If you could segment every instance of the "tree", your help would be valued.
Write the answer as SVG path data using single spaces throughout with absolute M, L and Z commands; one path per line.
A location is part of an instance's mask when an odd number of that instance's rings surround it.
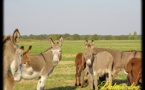
M 88 40 L 89 39 L 89 35 L 84 35 L 84 40 Z
M 73 40 L 80 40 L 80 35 L 76 34 L 73 35 Z
M 98 35 L 96 34 L 94 34 L 91 39 L 94 40 L 98 40 Z
M 63 35 L 63 38 L 67 40 L 69 40 L 70 36 L 71 35 L 67 33 Z
M 131 40 L 132 35 L 130 34 L 132 33 L 129 33 L 128 38 L 128 40 Z
M 138 38 L 136 30 L 133 35 L 134 40 L 137 40 Z

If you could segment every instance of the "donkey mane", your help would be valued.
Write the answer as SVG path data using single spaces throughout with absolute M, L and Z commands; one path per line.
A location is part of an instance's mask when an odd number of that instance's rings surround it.
M 24 55 L 28 52 L 27 51 L 22 54 Z
M 43 52 L 42 53 L 46 52 L 52 48 L 51 46 L 50 48 L 49 48 Z
M 11 36 L 9 35 L 7 36 L 5 36 L 3 40 L 3 44 L 4 44 L 9 40 L 11 40 Z
M 122 51 L 125 52 L 143 52 L 139 50 L 125 50 L 127 51 Z

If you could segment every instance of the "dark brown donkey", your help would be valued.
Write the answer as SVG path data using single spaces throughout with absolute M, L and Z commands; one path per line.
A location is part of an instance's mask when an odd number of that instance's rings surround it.
M 128 78 L 131 85 L 132 84 L 134 83 L 134 85 L 137 85 L 138 83 L 142 83 L 142 62 L 141 58 L 133 58 L 127 63 L 127 67 L 125 69 L 128 74 Z
M 59 42 L 55 43 L 51 38 L 49 40 L 51 44 L 51 47 L 46 50 L 45 52 L 35 55 L 29 55 L 29 53 L 24 54 L 22 61 L 23 62 L 21 68 L 21 73 L 22 71 L 21 76 L 22 78 L 27 80 L 28 79 L 33 79 L 39 77 L 40 77 L 40 78 L 37 85 L 37 90 L 44 90 L 44 85 L 48 76 L 52 73 L 54 69 L 58 64 L 61 59 L 61 54 L 62 42 L 63 40 L 62 35 L 59 39 Z M 29 57 L 25 57 L 26 54 Z M 28 61 L 26 64 L 25 61 Z
M 80 67 L 81 67 L 82 61 L 82 53 L 78 53 L 75 58 L 75 62 L 76 72 L 75 77 L 76 79 L 75 86 L 79 85 L 80 87 L 81 85 L 80 76 L 78 76 L 78 72 Z

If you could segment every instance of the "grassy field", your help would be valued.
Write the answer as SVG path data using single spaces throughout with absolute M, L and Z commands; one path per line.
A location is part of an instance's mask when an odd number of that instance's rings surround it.
M 52 74 L 48 77 L 46 82 L 45 85 L 45 90 L 89 90 L 89 87 L 87 86 L 84 87 L 86 88 L 76 87 L 74 86 L 75 80 L 75 74 L 74 59 L 76 54 L 80 52 L 83 52 L 85 48 L 84 45 L 84 41 L 70 41 L 64 40 L 62 46 L 62 59 L 59 63 L 58 65 L 54 70 Z M 126 51 L 127 50 L 142 50 L 141 45 L 141 41 L 139 40 L 97 40 L 99 41 L 95 41 L 95 47 L 97 47 L 113 49 Z M 30 53 L 31 54 L 37 54 L 43 52 L 52 45 L 46 40 L 20 40 L 19 46 L 23 45 L 25 48 L 26 51 L 30 45 L 32 45 L 32 49 Z M 16 84 L 16 86 L 14 90 L 34 90 L 36 89 L 38 78 L 31 80 L 22 80 Z M 117 75 L 115 82 L 119 82 L 117 83 L 120 84 L 126 83 L 126 77 L 122 71 Z

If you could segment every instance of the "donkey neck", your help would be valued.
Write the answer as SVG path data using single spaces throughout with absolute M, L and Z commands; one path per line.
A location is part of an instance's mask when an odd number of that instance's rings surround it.
M 50 47 L 50 48 L 45 51 L 46 52 L 40 53 L 44 60 L 46 61 L 50 60 L 48 61 L 52 61 L 52 53 L 51 48 L 53 47 Z
M 18 47 L 14 47 L 13 42 L 9 41 L 7 41 L 4 45 L 3 50 L 7 51 L 7 49 L 9 53 L 10 52 L 14 53 Z

